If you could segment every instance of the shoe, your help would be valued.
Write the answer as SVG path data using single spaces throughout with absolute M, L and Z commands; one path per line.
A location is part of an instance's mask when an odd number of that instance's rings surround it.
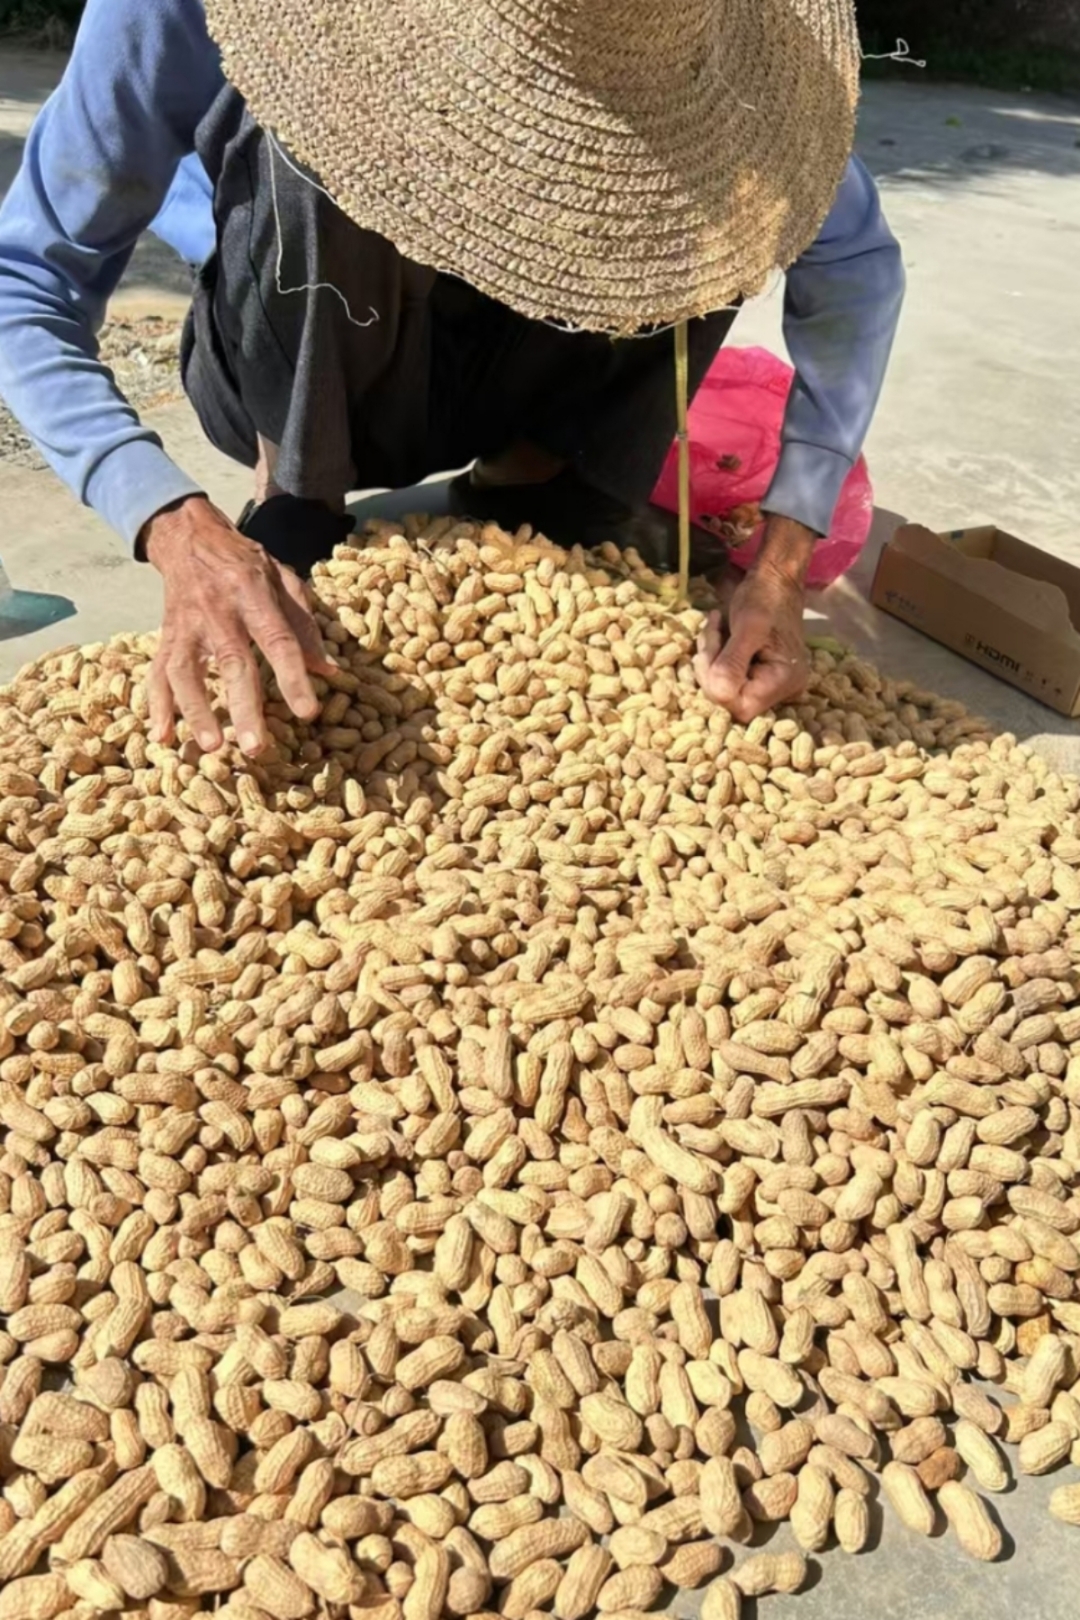
M 315 563 L 330 557 L 337 545 L 345 543 L 354 531 L 355 520 L 343 513 L 336 513 L 320 501 L 280 494 L 260 503 L 248 502 L 237 523 L 238 530 L 261 546 L 267 553 L 305 579 L 309 578 Z
M 624 551 L 634 547 L 648 566 L 659 572 L 673 571 L 671 535 L 661 514 L 630 507 L 586 481 L 571 467 L 546 482 L 526 485 L 487 486 L 474 484 L 468 471 L 453 480 L 449 489 L 450 512 L 457 517 L 478 522 L 493 522 L 511 534 L 525 524 L 566 550 L 578 545 L 589 551 L 609 542 Z

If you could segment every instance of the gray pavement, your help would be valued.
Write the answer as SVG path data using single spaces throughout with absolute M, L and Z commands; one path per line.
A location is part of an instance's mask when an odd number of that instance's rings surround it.
M 1059 766 L 1080 771 L 1080 729 L 868 606 L 865 593 L 878 549 L 902 515 L 941 529 L 993 521 L 1080 563 L 1080 388 L 1075 276 L 1080 244 L 1080 103 L 927 85 L 912 70 L 897 82 L 867 88 L 859 148 L 881 181 L 888 215 L 905 245 L 911 290 L 892 372 L 867 452 L 881 507 L 870 549 L 854 576 L 813 602 L 813 614 L 884 669 L 956 698 L 1032 743 Z M 1011 1558 L 989 1567 L 969 1563 L 947 1535 L 919 1541 L 886 1513 L 875 1552 L 855 1558 L 831 1551 L 806 1595 L 770 1599 L 763 1612 L 777 1620 L 912 1620 L 949 1615 L 952 1620 L 1074 1620 L 1080 1609 L 1080 1534 L 1049 1521 L 1044 1503 L 1060 1475 L 1022 1482 L 995 1503 L 1014 1548 Z M 156 576 L 125 559 L 119 544 L 93 516 L 81 511 L 49 474 L 0 465 L 0 552 L 15 584 L 71 598 L 76 617 L 25 638 L 0 642 L 0 680 L 49 646 L 88 641 L 155 623 L 161 607 Z M 248 494 L 248 476 L 208 449 L 186 405 L 168 407 L 152 418 L 170 450 L 227 511 L 237 512 Z M 0 188 L 56 64 L 0 54 Z M 743 314 L 735 341 L 781 347 L 778 289 Z M 153 252 L 138 258 L 124 295 L 151 309 L 175 293 Z M 694 1598 L 676 1604 L 676 1615 L 693 1615 L 699 1606 Z

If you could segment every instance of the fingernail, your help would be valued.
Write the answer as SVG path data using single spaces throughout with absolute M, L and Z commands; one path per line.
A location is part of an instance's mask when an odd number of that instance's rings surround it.
M 196 739 L 201 750 L 205 752 L 213 752 L 218 745 L 217 737 L 212 733 L 205 731 L 197 734 Z
M 257 753 L 260 748 L 260 740 L 257 734 L 252 731 L 243 731 L 240 737 L 240 744 L 242 749 L 245 753 L 252 754 Z

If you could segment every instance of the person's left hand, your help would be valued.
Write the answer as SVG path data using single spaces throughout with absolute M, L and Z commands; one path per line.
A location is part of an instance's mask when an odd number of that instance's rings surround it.
M 770 518 L 760 557 L 732 596 L 727 616 L 729 628 L 725 645 L 719 612 L 710 616 L 703 631 L 694 667 L 701 690 L 714 702 L 727 709 L 742 724 L 802 694 L 809 678 L 810 664 L 803 631 L 804 580 L 815 535 L 789 519 Z

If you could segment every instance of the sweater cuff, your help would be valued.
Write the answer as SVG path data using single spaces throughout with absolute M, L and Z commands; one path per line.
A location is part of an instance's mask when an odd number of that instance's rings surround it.
M 853 463 L 841 453 L 810 443 L 791 441 L 784 444 L 776 473 L 762 505 L 764 512 L 790 518 L 813 530 L 819 536 L 827 536 L 844 482 L 851 471 Z
M 100 461 L 86 485 L 85 500 L 125 541 L 132 552 L 143 526 L 150 518 L 167 506 L 185 498 L 205 494 L 204 490 L 177 467 L 158 442 L 137 438 L 120 445 Z

